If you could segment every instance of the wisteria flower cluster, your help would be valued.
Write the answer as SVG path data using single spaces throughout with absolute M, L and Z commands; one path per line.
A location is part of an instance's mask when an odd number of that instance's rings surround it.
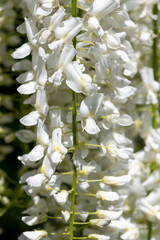
M 36 142 L 35 146 L 28 152 L 18 158 L 28 170 L 21 177 L 20 181 L 27 195 L 31 197 L 30 205 L 23 213 L 22 221 L 29 226 L 33 226 L 33 230 L 24 232 L 19 236 L 19 240 L 83 239 L 98 240 L 118 239 L 127 240 L 138 240 L 144 234 L 143 239 L 158 240 L 159 232 L 160 209 L 159 200 L 160 189 L 158 185 L 160 174 L 159 168 L 160 162 L 160 140 L 158 124 L 158 94 L 160 87 L 158 80 L 157 40 L 158 32 L 158 8 L 159 1 L 138 0 L 134 1 L 106 0 L 21 0 L 20 5 L 25 20 L 16 29 L 27 41 L 12 53 L 12 57 L 17 60 L 12 66 L 12 70 L 22 72 L 16 79 L 20 85 L 17 90 L 20 94 L 29 95 L 24 101 L 24 105 L 30 105 L 32 109 L 27 115 L 21 117 L 20 122 L 26 127 L 16 132 L 16 136 L 24 143 Z M 143 145 L 139 147 L 136 141 L 140 141 Z

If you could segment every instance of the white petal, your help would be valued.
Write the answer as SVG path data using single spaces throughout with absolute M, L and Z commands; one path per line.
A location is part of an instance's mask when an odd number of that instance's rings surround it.
M 47 236 L 47 232 L 44 230 L 36 230 L 34 231 L 29 231 L 23 232 L 23 235 L 29 239 L 32 240 L 39 240 L 43 237 Z
M 126 146 L 132 144 L 132 141 L 128 138 L 122 134 L 121 134 L 114 132 L 113 133 L 113 137 L 116 143 L 120 146 Z
M 31 94 L 35 92 L 36 92 L 36 82 L 34 81 L 33 81 L 26 83 L 21 85 L 21 86 L 17 88 L 17 91 L 21 94 Z
M 103 219 L 114 220 L 115 220 L 121 216 L 123 212 L 121 211 L 119 211 L 115 212 L 117 211 L 102 210 L 97 210 L 97 216 Z
M 129 115 L 125 114 L 120 115 L 117 119 L 116 122 L 116 123 L 122 126 L 131 126 L 129 125 L 133 124 L 133 120 L 132 119 Z
M 25 34 L 26 32 L 25 22 L 24 22 L 21 24 L 16 28 L 17 32 L 22 33 L 20 34 Z
M 23 125 L 27 126 L 31 126 L 36 125 L 38 120 L 40 116 L 39 112 L 37 111 L 33 111 L 31 112 L 27 115 L 20 119 L 20 121 Z
M 150 87 L 149 86 L 149 82 L 155 81 L 154 80 L 153 69 L 148 67 L 145 67 L 141 69 L 140 72 L 142 80 L 146 88 Z
M 158 182 L 160 178 L 160 173 L 156 170 L 151 174 L 150 175 L 143 183 L 143 186 L 149 191 L 153 189 L 157 181 Z
M 59 70 L 55 72 L 52 76 L 48 78 L 48 80 L 50 83 L 54 83 L 55 86 L 57 86 L 61 85 L 62 76 L 62 72 L 60 68 Z
M 124 175 L 122 176 L 117 177 L 111 176 L 105 176 L 103 179 L 104 184 L 110 185 L 121 186 L 131 181 L 131 176 L 129 175 Z
M 42 86 L 44 86 L 47 80 L 47 71 L 45 66 L 45 62 L 42 57 L 39 57 L 38 60 L 36 75 L 37 82 Z
M 96 198 L 103 200 L 111 201 L 115 201 L 119 199 L 119 195 L 115 192 L 100 191 L 99 190 L 96 194 Z
M 62 154 L 58 152 L 53 152 L 51 156 L 51 159 L 52 163 L 57 164 L 61 163 L 62 161 Z
M 27 35 L 28 39 L 31 44 L 36 45 L 37 41 L 35 38 L 36 34 L 38 33 L 38 29 L 36 28 L 35 24 L 32 20 L 25 18 L 25 23 Z
M 52 33 L 51 30 L 47 29 L 43 29 L 39 32 L 38 37 L 38 42 L 41 44 L 45 44 L 49 38 L 49 37 L 51 34 Z
M 81 221 L 86 222 L 88 215 L 89 214 L 82 211 L 81 214 L 78 215 L 78 217 Z M 86 191 L 84 190 L 88 188 L 85 188 L 84 189 L 82 188 L 84 191 Z
M 28 71 L 28 72 L 20 74 L 16 79 L 18 82 L 22 84 L 33 80 L 34 78 L 34 72 L 32 71 Z
M 33 170 L 26 172 L 22 175 L 20 179 L 20 183 L 25 183 L 27 178 L 31 177 L 29 176 L 34 176 L 37 172 L 37 170 Z M 20 157 L 21 158 L 25 157 L 24 156 L 24 155 Z M 19 160 L 19 157 L 18 158 Z
M 65 155 L 67 153 L 67 149 L 63 146 L 62 141 L 62 130 L 59 128 L 57 128 L 53 130 L 52 135 L 51 150 L 51 152 L 56 152 L 62 154 L 60 155 Z
M 120 38 L 118 36 L 112 29 L 109 29 L 107 33 L 106 31 L 102 37 L 101 37 L 104 42 L 106 43 L 109 48 L 115 50 L 119 48 L 120 48 L 121 44 Z
M 157 98 L 157 94 L 156 94 L 150 89 L 148 92 L 146 102 L 146 104 L 157 104 L 158 100 Z
M 27 184 L 32 187 L 40 187 L 46 179 L 46 177 L 42 174 L 37 174 L 35 175 L 30 177 L 26 179 Z
M 32 226 L 43 222 L 47 221 L 47 216 L 44 214 L 40 214 L 42 215 L 34 216 L 26 216 L 22 217 L 22 221 L 26 223 L 27 225 Z
M 122 88 L 128 85 L 130 82 L 128 79 L 122 76 L 114 76 L 114 83 L 117 88 Z
M 112 49 L 118 49 L 120 47 L 121 43 L 120 39 L 112 29 L 111 28 L 108 32 L 107 37 L 107 46 Z
M 35 135 L 32 131 L 25 129 L 24 130 L 20 130 L 15 133 L 16 137 L 21 141 L 25 143 L 29 143 L 35 139 Z
M 38 9 L 37 7 L 36 14 L 37 15 L 43 16 L 47 16 L 52 12 L 52 8 L 48 9 L 47 8 L 39 7 Z
M 58 10 L 52 15 L 48 17 L 46 17 L 43 21 L 44 26 L 45 26 L 47 29 L 49 25 L 50 27 L 53 31 L 56 26 L 57 25 L 58 25 L 65 15 L 65 10 L 61 5 Z
M 29 105 L 34 106 L 36 95 L 37 94 L 33 94 L 29 96 L 23 103 L 24 104 L 28 104 L 26 105 L 31 104 Z M 40 116 L 40 115 L 39 114 L 39 116 Z
M 111 238 L 109 236 L 96 234 L 89 234 L 88 237 L 90 240 L 108 240 Z
M 24 165 L 32 167 L 35 167 L 35 162 L 33 162 L 29 161 L 28 156 L 28 154 L 24 154 L 23 156 L 18 156 L 18 160 L 20 160 Z
M 64 126 L 63 125 L 63 124 L 61 120 L 61 109 L 57 109 L 59 110 L 51 110 L 49 111 L 50 123 L 50 129 L 52 130 L 56 128 Z
M 80 108 L 80 114 L 83 116 L 81 117 L 86 117 L 90 116 L 94 117 L 97 113 L 101 105 L 104 98 L 104 95 L 100 93 L 96 93 L 98 94 L 95 94 L 91 96 L 86 97 L 81 103 Z
M 40 172 L 46 176 L 46 177 L 50 179 L 53 174 L 54 173 L 56 168 L 56 164 L 53 164 L 50 159 L 47 153 L 46 156 L 44 158 L 41 169 L 40 168 Z
M 88 190 L 86 189 L 90 186 L 88 182 L 81 182 L 83 183 L 79 183 L 79 186 L 81 190 L 86 191 Z
M 59 53 L 62 47 L 63 43 L 63 39 L 61 39 L 59 40 L 53 41 L 52 43 L 48 44 L 48 47 L 53 51 L 57 53 Z
M 60 56 L 59 63 L 58 67 L 62 69 L 63 70 L 67 64 L 71 62 L 75 55 L 77 51 L 75 49 L 72 45 L 65 45 Z
M 154 81 L 152 81 L 152 83 L 153 91 L 158 92 L 160 89 L 160 84 L 158 82 Z
M 85 123 L 84 130 L 90 134 L 98 134 L 96 133 L 100 132 L 100 130 L 95 121 L 93 118 L 87 118 L 86 120 L 85 118 Z
M 72 27 L 70 32 L 69 30 L 69 33 L 67 37 L 65 37 L 65 42 L 71 41 L 78 33 L 82 30 L 83 26 L 82 22 L 78 20 L 77 24 L 73 27 L 75 28 Z
M 31 161 L 35 161 L 39 160 L 44 156 L 44 152 L 45 148 L 43 146 L 39 145 L 38 145 L 34 147 L 28 155 L 28 159 Z
M 64 20 L 62 24 L 61 22 L 55 29 L 55 36 L 57 39 L 61 39 L 64 38 L 66 42 L 70 40 L 79 33 L 83 26 L 81 21 L 80 20 L 76 18 L 71 17 L 69 18 L 65 21 Z
M 117 91 L 120 96 L 127 98 L 131 96 L 135 93 L 137 89 L 131 86 L 127 86 L 123 88 L 118 88 Z
M 100 0 L 94 0 L 92 4 L 90 9 L 89 10 L 89 14 L 93 15 L 91 16 L 96 16 L 96 17 L 101 19 L 102 18 L 112 12 L 117 8 L 119 7 L 119 1 L 117 0 L 101 0 L 100 4 L 99 1 Z
M 67 80 L 66 78 L 66 83 L 68 86 L 70 88 L 77 93 L 81 93 L 82 91 L 82 85 L 83 81 L 85 84 L 85 78 L 84 80 L 80 79 L 82 78 L 82 74 L 80 69 L 80 65 L 79 67 L 78 62 L 74 62 L 67 64 L 65 70 L 66 76 Z
M 110 220 L 106 219 L 102 219 L 98 218 L 100 219 L 93 219 L 89 220 L 89 222 L 91 225 L 95 225 L 101 227 L 107 226 L 110 222 Z
M 31 43 L 26 43 L 24 44 L 13 52 L 11 55 L 14 59 L 20 59 L 24 58 L 29 55 L 32 49 L 31 45 L 29 44 Z
M 66 210 L 65 211 L 61 211 L 62 219 L 63 219 L 65 223 L 67 223 L 70 217 L 70 212 Z
M 126 1 L 124 4 L 124 6 L 127 12 L 132 10 L 133 9 L 134 9 L 139 5 L 141 4 L 141 1 L 137 0 L 131 1 L 133 0 L 128 0 L 130 1 Z
M 58 204 L 62 206 L 63 205 L 65 204 L 68 198 L 69 193 L 67 192 L 69 191 L 63 190 L 59 193 L 54 194 L 54 198 Z
M 97 36 L 100 36 L 104 34 L 104 32 L 98 20 L 94 15 L 93 17 L 89 18 L 88 23 L 88 31 L 94 32 Z
M 37 141 L 43 146 L 49 146 L 49 135 L 48 135 L 46 127 L 44 123 L 39 119 L 38 123 L 37 132 Z
M 36 99 L 35 107 L 37 111 L 45 116 L 47 115 L 49 107 L 48 105 L 47 96 L 46 92 L 44 88 L 39 86 L 37 90 Z
M 128 55 L 125 51 L 121 50 L 116 50 L 111 52 L 111 56 L 116 60 L 117 60 L 117 62 L 121 63 L 121 64 L 130 62 Z
M 30 60 L 25 59 L 20 61 L 19 61 L 13 64 L 12 69 L 12 71 L 27 71 L 31 69 L 32 69 L 32 64 Z
M 30 15 L 34 15 L 35 14 L 35 10 L 37 7 L 37 1 L 35 0 L 24 0 L 24 1 L 26 4 L 30 13 L 32 14 Z
M 45 63 L 48 57 L 48 54 L 46 53 L 44 48 L 40 46 L 38 49 L 38 54 L 41 60 L 42 59 L 44 63 L 45 66 Z M 37 66 L 38 68 L 38 65 Z

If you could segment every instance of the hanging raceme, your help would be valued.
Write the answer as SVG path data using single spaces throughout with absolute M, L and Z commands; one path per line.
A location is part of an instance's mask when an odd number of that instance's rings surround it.
M 31 0 L 23 0 L 22 6 L 26 20 L 18 27 L 18 31 L 27 35 L 28 41 L 11 54 L 16 59 L 28 58 L 17 63 L 12 67 L 23 71 L 17 79 L 22 85 L 17 88 L 19 93 L 29 95 L 25 102 L 33 107 L 33 111 L 22 117 L 19 121 L 27 127 L 32 127 L 31 136 L 36 134 L 36 145 L 30 152 L 18 157 L 24 165 L 30 167 L 29 171 L 22 175 L 20 182 L 24 184 L 25 191 L 32 198 L 32 206 L 24 211 L 23 221 L 30 226 L 45 223 L 37 226 L 38 230 L 24 232 L 18 239 L 42 239 L 46 240 L 53 239 L 79 239 L 108 240 L 120 235 L 124 240 L 127 235 L 129 240 L 134 238 L 129 226 L 134 229 L 134 225 L 123 216 L 124 202 L 128 195 L 128 186 L 131 180 L 131 176 L 128 172 L 129 166 L 133 161 L 134 157 L 132 142 L 125 134 L 127 127 L 134 124 L 127 107 L 127 102 L 135 92 L 136 88 L 130 85 L 131 81 L 126 78 L 133 77 L 137 70 L 132 47 L 127 37 L 128 32 L 135 31 L 135 25 L 130 19 L 120 0 L 103 0 L 100 5 L 98 0 L 91 1 Z M 125 228 L 120 229 L 115 226 L 117 222 L 124 221 Z M 125 230 L 126 235 L 121 233 Z
M 133 175 L 130 190 L 130 194 L 127 200 L 128 214 L 139 231 L 140 233 L 140 238 L 150 240 L 159 238 L 159 207 L 157 202 L 157 198 L 159 193 L 159 187 L 157 184 L 159 177 L 159 125 L 158 121 L 159 117 L 158 109 L 159 99 L 159 94 L 158 55 L 158 20 L 159 22 L 158 7 L 159 1 L 137 1 L 136 6 L 126 2 L 126 8 L 133 20 L 136 21 L 136 31 L 134 37 L 131 33 L 130 37 L 135 53 L 135 59 L 138 58 L 137 60 L 139 64 L 139 74 L 135 82 L 138 90 L 129 106 L 133 111 L 134 118 L 136 125 L 136 130 L 140 137 L 143 143 L 142 146 L 136 146 L 137 150 L 138 150 L 135 155 L 135 160 L 130 167 L 130 174 Z M 134 204 L 131 199 L 131 195 L 134 200 Z

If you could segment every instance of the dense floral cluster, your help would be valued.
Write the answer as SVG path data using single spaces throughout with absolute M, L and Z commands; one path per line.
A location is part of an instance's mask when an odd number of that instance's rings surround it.
M 158 1 L 145 1 L 95 0 L 22 0 L 20 6 L 23 12 L 25 21 L 17 27 L 18 32 L 27 36 L 27 42 L 23 44 L 12 53 L 12 57 L 19 60 L 12 67 L 13 71 L 22 71 L 16 80 L 21 84 L 17 89 L 20 94 L 30 95 L 24 103 L 32 106 L 32 111 L 19 120 L 26 128 L 17 132 L 17 137 L 23 142 L 28 143 L 36 140 L 36 144 L 32 150 L 18 158 L 29 170 L 21 176 L 20 182 L 27 193 L 32 199 L 30 207 L 25 210 L 22 219 L 27 225 L 32 226 L 39 224 L 34 231 L 25 231 L 18 240 L 84 239 L 97 240 L 119 239 L 128 240 L 139 239 L 142 230 L 146 230 L 148 225 L 150 238 L 148 240 L 158 239 L 158 223 L 160 219 L 159 196 L 160 189 L 156 183 L 160 180 L 159 163 L 159 152 L 160 146 L 159 135 L 160 129 L 156 127 L 156 117 L 158 113 L 158 97 L 159 85 L 156 74 L 157 61 L 152 66 L 148 51 L 156 58 L 154 48 L 156 44 Z M 134 151 L 133 146 L 137 136 L 144 142 L 143 146 Z M 152 222 L 154 222 L 154 238 L 151 238 Z
M 135 55 L 137 59 L 139 74 L 135 81 L 137 88 L 134 98 L 130 104 L 130 108 L 131 106 L 133 111 L 132 116 L 135 122 L 136 130 L 136 136 L 139 135 L 139 142 L 142 146 L 137 146 L 137 150 L 133 164 L 130 165 L 130 173 L 132 176 L 132 182 L 130 188 L 130 195 L 127 202 L 128 206 L 128 213 L 137 226 L 141 231 L 142 239 L 144 238 L 153 239 L 159 239 L 159 231 L 158 227 L 159 223 L 159 180 L 159 168 L 160 164 L 159 159 L 159 122 L 158 103 L 159 101 L 158 96 L 160 87 L 158 71 L 159 65 L 158 61 L 159 53 L 157 52 L 158 44 L 158 1 L 137 1 L 136 6 L 128 6 L 128 10 L 131 18 L 136 24 L 136 32 L 135 36 L 130 36 L 130 39 L 134 48 Z

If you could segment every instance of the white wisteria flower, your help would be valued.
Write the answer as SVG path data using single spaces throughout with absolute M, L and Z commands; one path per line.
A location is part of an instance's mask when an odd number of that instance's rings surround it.
M 95 84 L 92 84 L 92 79 L 90 75 L 82 72 L 80 66 L 77 61 L 74 61 L 74 62 L 67 64 L 65 69 L 66 77 L 66 82 L 69 88 L 70 88 L 77 93 L 85 93 L 83 94 L 88 95 L 92 94 L 97 91 L 97 88 Z
M 127 183 L 131 181 L 131 176 L 129 175 L 125 175 L 121 176 L 116 176 L 118 177 L 114 176 L 107 176 L 103 177 L 103 180 L 104 184 L 111 185 L 122 186 Z
M 160 87 L 159 83 L 154 80 L 153 69 L 154 68 L 145 67 L 141 69 L 140 72 L 143 83 L 144 89 L 143 89 L 146 95 L 146 104 L 157 104 L 158 101 L 157 96 L 157 92 L 159 91 Z
M 70 43 L 75 36 L 80 32 L 83 27 L 82 22 L 77 18 L 69 17 L 68 19 L 62 22 L 56 27 L 54 31 L 55 37 L 58 40 L 51 42 L 53 43 L 48 44 L 49 48 L 52 50 L 59 52 L 62 47 L 63 43 L 64 44 Z
M 36 224 L 42 223 L 46 221 L 47 221 L 47 215 L 45 214 L 38 214 L 40 215 L 32 216 L 26 216 L 22 217 L 22 221 L 24 222 L 29 226 L 38 225 Z
M 36 230 L 34 231 L 29 231 L 23 232 L 23 235 L 29 239 L 32 240 L 39 240 L 44 237 L 48 235 L 48 233 L 44 230 Z
M 37 35 L 38 42 L 41 44 L 45 44 L 49 39 L 51 35 L 54 31 L 54 30 L 59 24 L 65 15 L 65 10 L 61 5 L 59 8 L 53 15 L 45 17 L 43 22 L 44 28 L 42 28 L 40 32 Z
M 96 134 L 101 131 L 100 130 L 95 121 L 96 118 L 98 118 L 98 116 L 102 102 L 104 98 L 104 95 L 100 93 L 97 93 L 91 96 L 86 97 L 81 103 L 80 108 L 80 117 L 82 120 L 82 126 L 84 130 L 90 134 Z
M 69 192 L 65 190 L 63 190 L 58 193 L 56 193 L 53 195 L 56 202 L 60 205 L 64 205 L 66 202 L 68 198 Z
M 43 87 L 41 87 L 39 86 L 37 90 L 36 96 L 36 100 L 35 105 L 36 111 L 33 111 L 31 112 L 27 115 L 20 119 L 20 121 L 23 125 L 28 126 L 32 126 L 37 124 L 39 118 L 41 117 L 45 117 L 47 115 L 49 106 L 48 105 L 47 97 L 46 92 Z
M 96 194 L 96 198 L 103 200 L 111 201 L 115 201 L 119 199 L 119 195 L 115 192 L 100 191 L 99 190 Z
M 50 83 L 54 83 L 55 87 L 56 86 L 60 85 L 62 80 L 63 74 L 68 63 L 69 64 L 71 62 L 74 57 L 76 53 L 76 52 L 75 48 L 71 45 L 65 45 L 60 55 L 58 64 L 57 68 L 58 70 L 54 72 L 51 76 L 51 77 L 48 78 L 48 80 Z
M 119 218 L 122 214 L 122 211 L 116 211 L 104 210 L 98 209 L 97 212 L 96 211 L 98 217 L 102 219 L 114 220 Z
M 96 234 L 89 234 L 88 237 L 90 240 L 108 240 L 111 238 L 109 236 Z
M 92 5 L 88 12 L 90 15 L 95 16 L 100 19 L 101 19 L 107 15 L 108 14 L 112 12 L 119 7 L 119 1 L 117 0 L 110 0 L 108 1 L 102 0 L 100 5 L 98 0 L 94 0 Z
M 95 225 L 99 227 L 103 227 L 108 225 L 110 222 L 111 221 L 106 219 L 102 219 L 98 218 L 100 219 L 91 219 L 90 218 L 89 223 L 94 226 Z
M 67 152 L 67 150 L 62 143 L 62 130 L 59 128 L 57 128 L 53 130 L 52 135 L 52 140 L 48 149 L 48 153 L 49 153 L 51 160 L 54 164 L 58 164 L 61 163 L 65 156 Z

